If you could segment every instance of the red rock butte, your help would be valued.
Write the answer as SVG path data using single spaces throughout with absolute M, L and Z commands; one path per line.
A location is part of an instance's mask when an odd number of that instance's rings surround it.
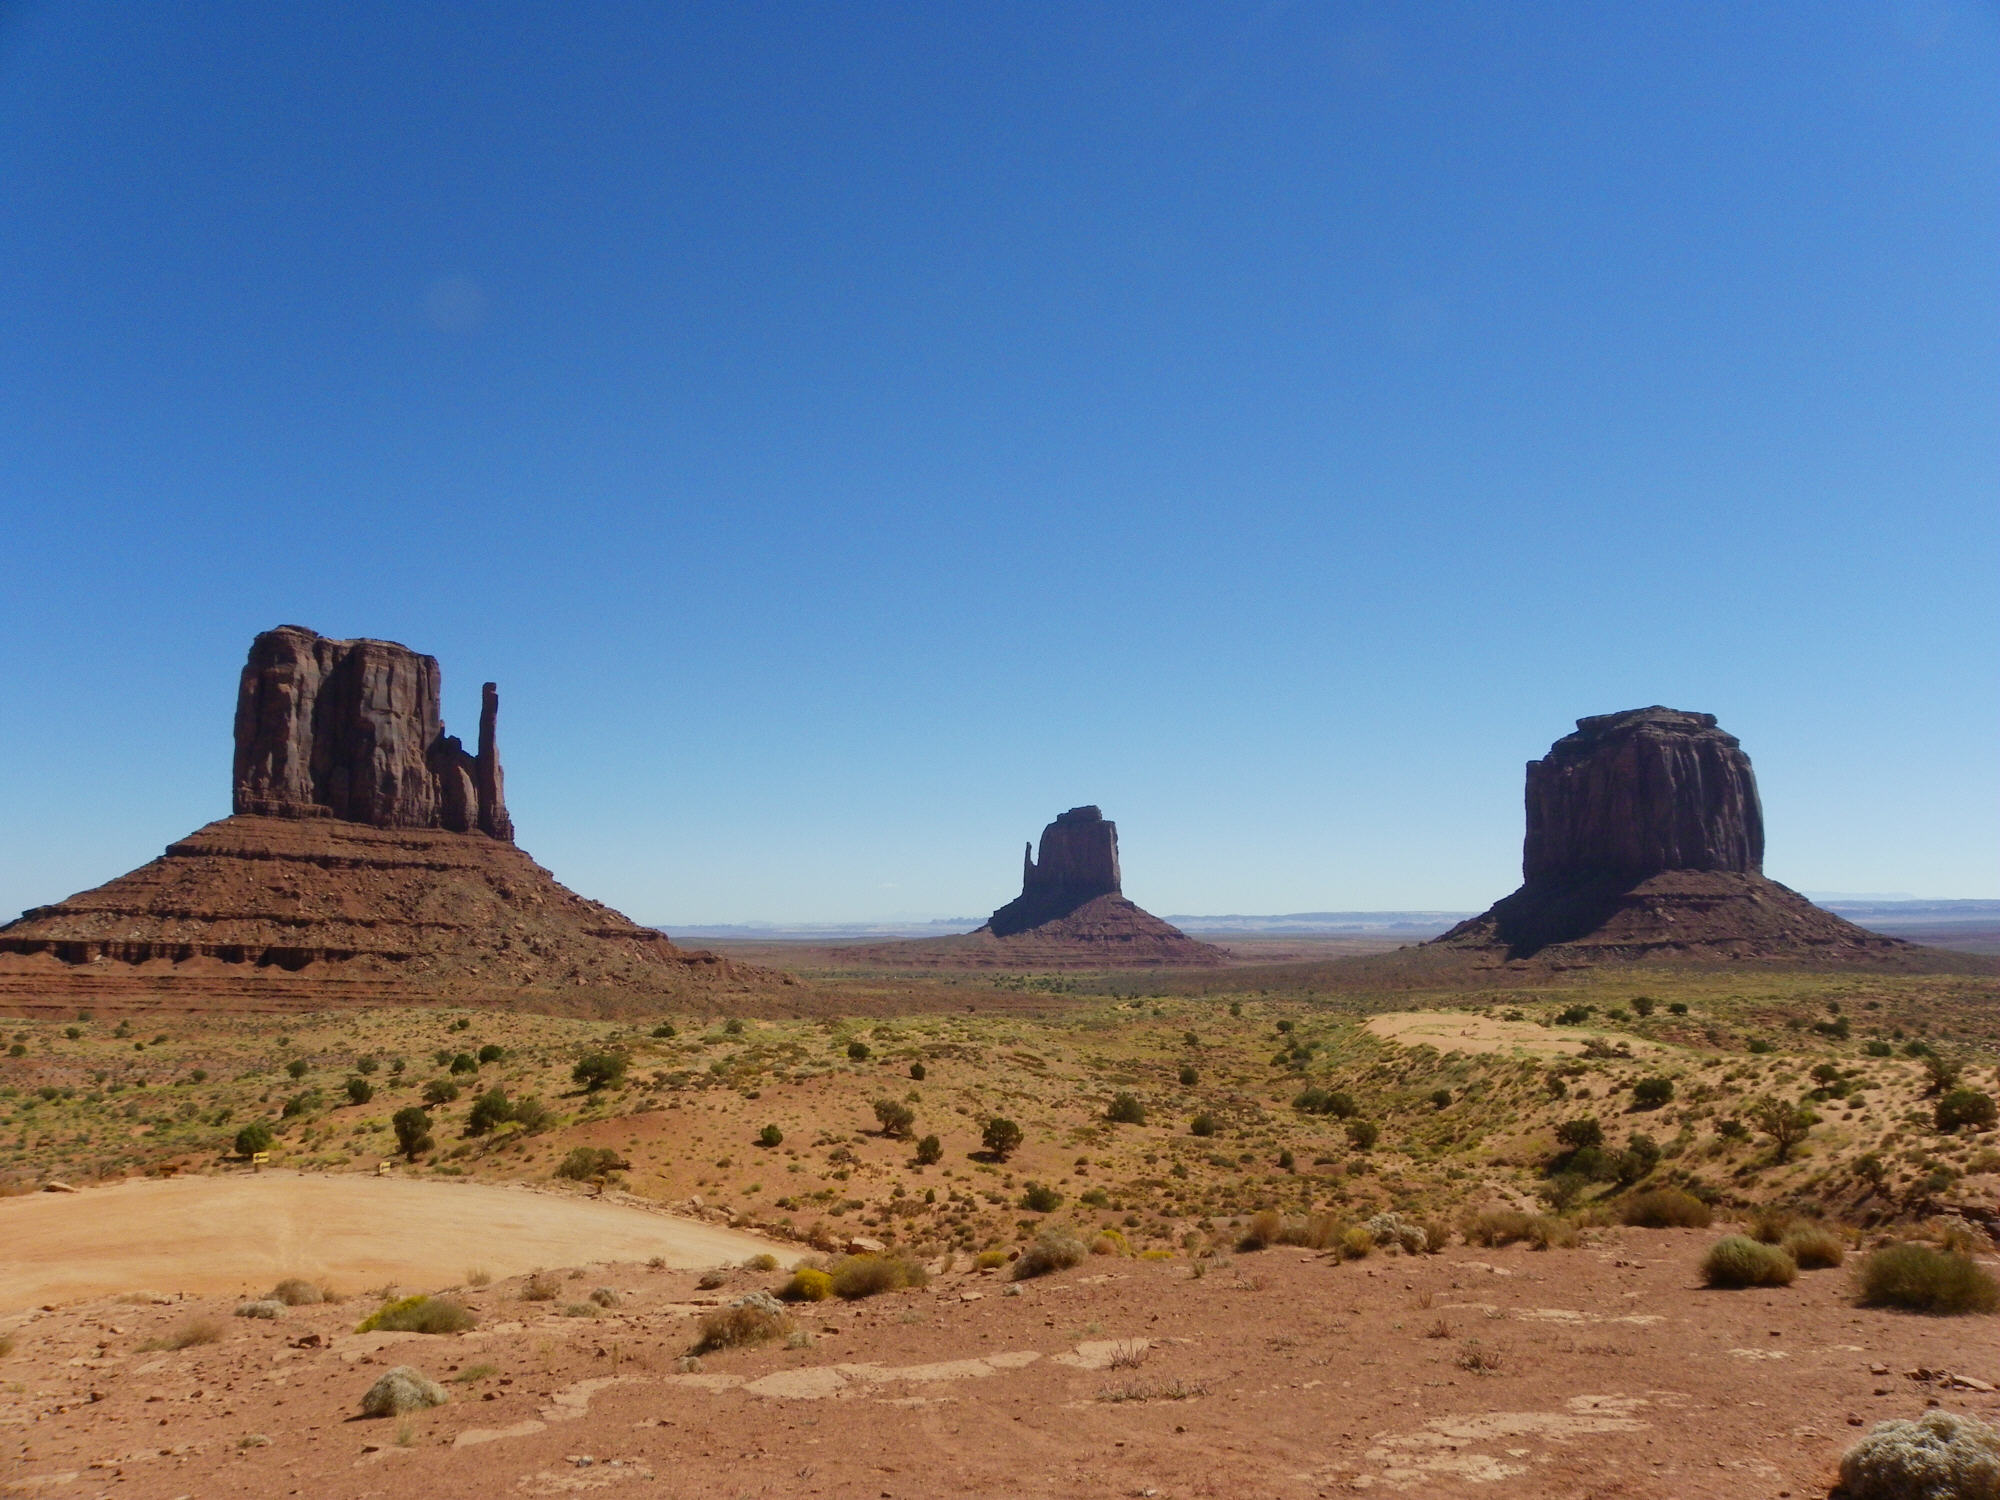
M 1911 945 L 1858 928 L 1763 875 L 1764 831 L 1754 772 L 1737 738 L 1718 729 L 1715 716 L 1656 706 L 1577 720 L 1577 730 L 1527 766 L 1523 886 L 1433 942 L 1435 947 L 1565 962 L 1670 957 L 1717 959 L 1814 958 L 1848 961 L 1906 954 Z
M 949 938 L 921 940 L 865 950 L 871 958 L 886 962 L 1008 968 L 1156 967 L 1221 964 L 1227 957 L 1220 949 L 1197 940 L 1137 906 L 1123 895 L 1116 826 L 1095 805 L 1070 808 L 1043 829 L 1038 853 L 1032 844 L 1024 854 L 1022 893 L 972 933 Z
M 514 844 L 497 747 L 498 689 L 485 683 L 476 753 L 444 731 L 437 660 L 386 640 L 331 640 L 294 625 L 259 634 L 241 675 L 234 728 L 233 813 L 180 840 L 144 867 L 0 927 L 0 992 L 14 1009 L 74 1007 L 81 999 L 113 1009 L 192 1006 L 261 1010 L 306 1008 L 327 1002 L 495 997 L 540 991 L 580 1000 L 608 995 L 669 1000 L 691 992 L 773 990 L 789 977 L 677 947 L 664 935 L 565 888 Z

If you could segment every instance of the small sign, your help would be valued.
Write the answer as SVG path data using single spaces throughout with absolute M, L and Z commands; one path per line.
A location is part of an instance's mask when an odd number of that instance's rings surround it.
M 253 1168 L 259 1168 L 269 1161 L 269 1151 L 259 1151 L 252 1154 L 251 1161 Z

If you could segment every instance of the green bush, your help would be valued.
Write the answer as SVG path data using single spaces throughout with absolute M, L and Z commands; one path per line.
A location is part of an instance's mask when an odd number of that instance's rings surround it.
M 1341 1091 L 1309 1086 L 1292 1100 L 1292 1107 L 1299 1112 L 1326 1115 L 1344 1119 L 1353 1116 L 1357 1111 L 1357 1106 L 1351 1096 Z
M 1379 1140 L 1380 1126 L 1373 1121 L 1359 1120 L 1350 1120 L 1347 1125 L 1347 1134 L 1352 1145 L 1359 1151 L 1370 1151 Z
M 429 1334 L 449 1334 L 467 1331 L 475 1325 L 476 1319 L 467 1308 L 452 1299 L 421 1294 L 386 1303 L 357 1326 L 356 1333 L 376 1331 L 405 1331 Z
M 1205 1138 L 1215 1136 L 1218 1124 L 1212 1114 L 1204 1112 L 1196 1115 L 1190 1123 L 1190 1133 L 1195 1136 Z
M 1138 1125 L 1144 1125 L 1146 1121 L 1146 1111 L 1140 1100 L 1132 1093 L 1118 1093 L 1107 1108 L 1106 1117 L 1110 1122 Z
M 1178 1074 L 1178 1082 L 1184 1087 L 1192 1087 L 1198 1084 L 1199 1078 L 1198 1070 L 1192 1066 L 1182 1066 Z
M 514 1117 L 514 1108 L 502 1088 L 494 1087 L 476 1097 L 468 1113 L 465 1133 L 469 1136 L 479 1136 L 487 1134 Z
M 928 1278 L 921 1267 L 903 1256 L 894 1254 L 859 1254 L 840 1257 L 828 1268 L 833 1293 L 843 1299 L 854 1300 L 890 1291 L 924 1286 Z
M 515 1101 L 512 1106 L 513 1121 L 521 1127 L 524 1133 L 537 1131 L 549 1124 L 553 1113 L 538 1099 L 530 1097 Z
M 421 1095 L 426 1105 L 440 1106 L 454 1102 L 460 1097 L 460 1088 L 456 1083 L 448 1079 L 435 1079 L 426 1083 Z
M 2000 1303 L 2000 1291 L 1991 1275 L 1966 1255 L 1910 1243 L 1887 1246 L 1869 1255 L 1862 1263 L 1857 1280 L 1859 1299 L 1863 1305 L 1889 1307 L 1937 1315 L 1993 1312 Z
M 623 1053 L 607 1051 L 584 1054 L 572 1068 L 572 1080 L 590 1094 L 618 1084 L 623 1080 L 629 1066 L 629 1060 Z
M 872 1108 L 882 1134 L 892 1138 L 906 1138 L 910 1133 L 914 1123 L 914 1112 L 909 1105 L 897 1100 L 882 1098 L 874 1101 Z
M 1781 1248 L 1741 1235 L 1730 1235 L 1716 1242 L 1705 1255 L 1701 1268 L 1705 1283 L 1712 1288 L 1778 1287 L 1790 1285 L 1796 1277 L 1797 1267 L 1791 1256 Z
M 784 1137 L 782 1130 L 776 1124 L 768 1124 L 760 1130 L 757 1139 L 757 1145 L 766 1148 L 774 1148 L 782 1144 Z
M 304 1058 L 295 1058 L 286 1064 L 285 1072 L 294 1080 L 302 1079 L 309 1069 L 309 1063 Z
M 345 1090 L 351 1105 L 364 1105 L 371 1101 L 374 1091 L 372 1085 L 366 1078 L 357 1075 L 351 1077 L 346 1081 Z
M 866 1061 L 871 1054 L 871 1050 L 866 1042 L 856 1039 L 847 1045 L 846 1054 L 851 1061 Z
M 276 1138 L 270 1126 L 261 1120 L 246 1125 L 235 1134 L 234 1147 L 237 1155 L 247 1158 L 259 1152 L 270 1150 Z
M 451 1074 L 470 1074 L 478 1071 L 479 1063 L 470 1053 L 460 1052 L 453 1055 L 448 1066 Z
M 1022 1145 L 1023 1133 L 1017 1123 L 1003 1117 L 995 1117 L 988 1121 L 982 1132 L 982 1143 L 985 1149 L 998 1159 L 1004 1160 Z
M 1949 1132 L 1968 1125 L 1981 1130 L 1993 1127 L 2000 1112 L 1991 1096 L 1971 1088 L 1956 1088 L 1939 1098 L 1934 1108 L 1935 1125 L 1940 1132 Z
M 1594 1117 L 1585 1116 L 1563 1122 L 1557 1126 L 1555 1134 L 1559 1143 L 1573 1152 L 1601 1147 L 1605 1138 L 1601 1123 Z
M 557 1177 L 577 1181 L 589 1181 L 630 1167 L 630 1162 L 614 1150 L 598 1147 L 578 1146 L 570 1151 L 554 1173 Z
M 1708 1228 L 1712 1221 L 1712 1213 L 1708 1205 L 1687 1192 L 1674 1188 L 1658 1188 L 1626 1197 L 1619 1212 L 1626 1225 L 1656 1229 L 1672 1227 Z
M 477 1062 L 482 1065 L 494 1063 L 501 1061 L 505 1058 L 505 1049 L 498 1045 L 489 1043 L 480 1047 L 477 1054 Z
M 392 1118 L 392 1128 L 397 1139 L 399 1151 L 410 1160 L 431 1149 L 434 1143 L 430 1127 L 430 1117 L 422 1107 L 408 1106 L 397 1111 Z
M 1652 1076 L 1639 1080 L 1631 1090 L 1635 1106 L 1645 1109 L 1656 1109 L 1673 1099 L 1675 1086 L 1672 1080 L 1663 1076 Z
M 917 1143 L 915 1157 L 918 1163 L 924 1165 L 936 1164 L 942 1158 L 943 1150 L 940 1138 L 934 1134 L 928 1134 Z
M 1063 1202 L 1063 1194 L 1052 1186 L 1031 1180 L 1027 1185 L 1020 1200 L 1020 1207 L 1025 1210 L 1043 1213 L 1053 1212 Z

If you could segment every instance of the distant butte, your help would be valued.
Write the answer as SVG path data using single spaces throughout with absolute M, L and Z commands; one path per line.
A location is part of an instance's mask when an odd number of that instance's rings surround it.
M 886 962 L 1021 968 L 1054 967 L 1159 967 L 1221 964 L 1227 957 L 1220 948 L 1195 940 L 1123 896 L 1116 826 L 1095 806 L 1081 806 L 1061 814 L 1043 830 L 1038 853 L 1032 844 L 1024 854 L 1022 894 L 996 911 L 976 932 L 955 937 L 914 941 L 865 950 L 870 958 Z
M 1715 716 L 1656 706 L 1583 719 L 1541 759 L 1527 764 L 1523 885 L 1480 916 L 1459 924 L 1428 946 L 1565 962 L 1668 957 L 1872 959 L 1910 951 L 1911 945 L 1858 928 L 1763 875 L 1764 829 L 1755 776 L 1738 740 L 1717 727 Z
M 498 689 L 485 683 L 476 753 L 444 731 L 437 660 L 387 640 L 332 640 L 295 625 L 258 635 L 240 678 L 235 720 L 231 815 L 201 828 L 134 872 L 0 927 L 0 992 L 17 1005 L 34 995 L 72 1006 L 80 994 L 109 1005 L 173 1003 L 254 1010 L 289 1009 L 332 1001 L 405 1000 L 544 990 L 582 1008 L 604 994 L 668 998 L 685 992 L 776 988 L 789 977 L 676 947 L 666 936 L 565 888 L 514 844 L 497 747 Z

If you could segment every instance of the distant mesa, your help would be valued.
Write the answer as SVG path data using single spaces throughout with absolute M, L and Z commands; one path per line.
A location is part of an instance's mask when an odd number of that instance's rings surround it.
M 476 752 L 444 731 L 438 660 L 387 640 L 334 640 L 291 624 L 256 636 L 241 676 L 235 717 L 232 814 L 199 829 L 138 870 L 0 927 L 0 991 L 15 1008 L 37 996 L 72 1005 L 81 993 L 103 1002 L 162 1003 L 180 995 L 197 1004 L 280 1010 L 335 1000 L 407 999 L 533 990 L 556 991 L 586 1006 L 601 992 L 669 997 L 689 989 L 751 989 L 790 983 L 786 976 L 676 947 L 666 936 L 565 888 L 514 844 L 497 745 L 498 689 L 485 684 Z
M 1859 928 L 1763 875 L 1764 829 L 1754 772 L 1737 739 L 1718 728 L 1715 716 L 1656 706 L 1583 719 L 1541 759 L 1527 764 L 1523 885 L 1480 916 L 1461 923 L 1434 941 L 1436 947 L 1498 951 L 1508 958 L 1582 959 L 1681 956 L 1732 959 L 1819 957 L 1845 959 L 1888 955 L 1910 946 Z

